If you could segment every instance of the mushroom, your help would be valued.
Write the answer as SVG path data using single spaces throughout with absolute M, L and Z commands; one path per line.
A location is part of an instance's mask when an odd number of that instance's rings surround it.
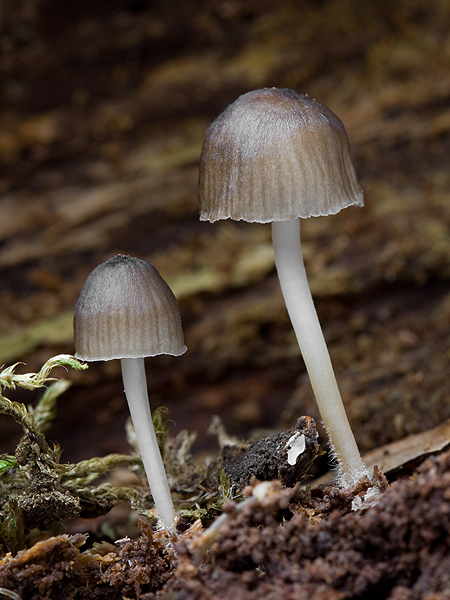
M 74 317 L 74 339 L 77 358 L 86 361 L 106 361 L 120 358 L 124 388 L 142 459 L 159 519 L 166 528 L 172 529 L 175 515 L 169 487 L 152 420 L 148 396 L 144 361 L 144 357 L 165 354 L 179 356 L 186 351 L 177 300 L 154 266 L 144 260 L 124 255 L 116 255 L 95 268 L 88 277 L 75 306 Z
M 272 223 L 272 235 L 276 267 L 286 305 L 306 366 L 324 425 L 327 431 L 332 454 L 338 462 L 338 485 L 348 488 L 370 473 L 362 461 L 345 411 L 307 280 L 301 248 L 299 218 L 334 214 L 351 205 L 363 206 L 363 197 L 350 156 L 348 140 L 343 124 L 329 108 L 308 96 L 289 89 L 265 88 L 243 94 L 234 102 L 211 124 L 206 133 L 201 156 L 199 181 L 200 219 L 212 222 L 228 218 L 250 222 Z

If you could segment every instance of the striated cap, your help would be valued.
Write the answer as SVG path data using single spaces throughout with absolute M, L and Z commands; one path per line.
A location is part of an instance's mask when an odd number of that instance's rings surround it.
M 363 206 L 363 197 L 350 156 L 348 140 L 343 124 L 329 108 L 308 96 L 289 89 L 266 88 L 245 93 L 234 102 L 211 124 L 206 133 L 200 163 L 199 189 L 200 203 L 200 220 L 214 221 L 228 218 L 260 223 L 333 214 L 350 205 Z
M 98 266 L 90 273 L 75 306 L 74 317 L 74 339 L 77 358 L 87 361 L 107 360 L 121 358 L 139 358 L 161 354 L 180 355 L 186 351 L 178 305 L 174 294 L 153 265 L 144 260 L 124 255 L 116 255 Z

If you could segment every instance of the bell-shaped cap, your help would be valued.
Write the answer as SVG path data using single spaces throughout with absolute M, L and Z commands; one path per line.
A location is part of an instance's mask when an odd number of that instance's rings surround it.
M 76 304 L 74 315 L 74 344 L 77 358 L 87 361 L 107 360 L 121 358 L 139 358 L 161 354 L 182 355 L 186 350 L 177 300 L 169 287 L 152 264 L 144 260 L 124 255 L 116 255 L 95 268 L 88 277 Z
M 333 214 L 350 205 L 363 205 L 363 197 L 350 156 L 348 140 L 343 124 L 329 108 L 308 96 L 289 89 L 267 88 L 245 93 L 234 102 L 211 124 L 206 133 L 200 163 L 199 191 L 200 201 L 200 219 L 213 221 L 229 218 L 251 222 L 268 222 Z

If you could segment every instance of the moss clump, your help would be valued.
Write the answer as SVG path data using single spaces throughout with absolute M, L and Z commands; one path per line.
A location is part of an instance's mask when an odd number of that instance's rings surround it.
M 70 355 L 59 355 L 47 361 L 38 373 L 15 374 L 16 363 L 0 372 L 0 412 L 11 416 L 24 428 L 24 434 L 17 447 L 14 456 L 3 454 L 0 459 L 0 544 L 3 549 L 15 552 L 23 547 L 26 533 L 36 528 L 43 529 L 77 516 L 95 516 L 106 513 L 118 500 L 127 499 L 136 505 L 148 503 L 147 493 L 140 493 L 137 489 L 116 487 L 106 484 L 92 485 L 100 475 L 109 471 L 119 464 L 135 465 L 140 463 L 139 458 L 133 456 L 114 454 L 73 464 L 60 464 L 61 452 L 59 446 L 48 442 L 44 433 L 55 416 L 57 400 L 70 384 L 67 380 L 56 380 L 50 377 L 51 370 L 57 366 L 69 367 L 79 370 L 88 368 Z M 23 403 L 11 401 L 2 394 L 5 388 L 14 389 L 18 387 L 31 390 L 47 388 L 35 407 L 27 407 Z

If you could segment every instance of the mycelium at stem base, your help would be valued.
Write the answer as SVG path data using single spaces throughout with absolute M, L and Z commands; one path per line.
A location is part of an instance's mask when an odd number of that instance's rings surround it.
M 276 266 L 281 288 L 287 308 L 312 385 L 322 420 L 328 434 L 331 451 L 338 460 L 338 484 L 342 487 L 350 487 L 370 472 L 362 461 L 352 430 L 351 430 L 338 387 L 328 351 L 308 284 L 303 259 L 300 240 L 300 225 L 299 218 L 272 223 L 272 235 Z
M 145 371 L 144 358 L 121 358 L 122 375 L 125 393 L 128 403 L 130 412 L 146 474 L 159 519 L 167 529 L 172 529 L 174 525 L 175 514 L 169 487 L 152 420 L 147 390 L 147 384 Z

